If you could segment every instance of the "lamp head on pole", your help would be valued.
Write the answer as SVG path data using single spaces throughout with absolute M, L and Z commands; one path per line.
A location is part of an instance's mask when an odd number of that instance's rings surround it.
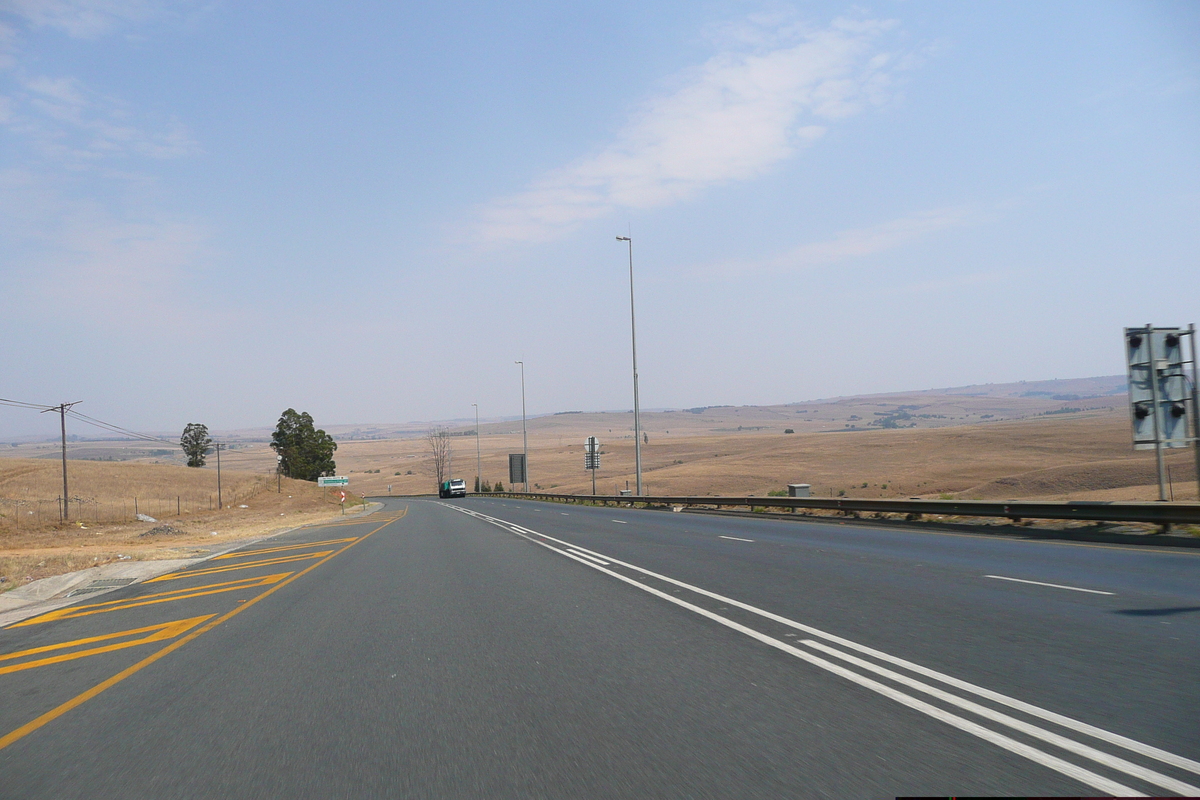
M 616 240 L 623 241 L 631 241 L 630 237 L 626 237 L 618 236 L 617 235 Z

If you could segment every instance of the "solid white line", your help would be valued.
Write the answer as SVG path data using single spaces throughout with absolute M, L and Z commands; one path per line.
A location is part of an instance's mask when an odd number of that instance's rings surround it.
M 1145 796 L 1126 786 L 1017 741 L 870 679 L 755 630 L 610 570 L 599 566 L 536 539 L 529 540 L 560 554 L 565 555 L 619 580 L 794 656 L 932 717 L 1097 789 L 1117 796 L 1134 797 Z
M 756 540 L 747 539 L 743 538 L 724 535 L 718 535 L 718 538 L 720 538 L 738 541 L 747 542 L 753 542 Z
M 1016 578 L 994 575 L 984 575 L 983 577 L 988 578 L 1036 585 L 1053 588 L 1103 595 L 1114 596 L 1113 592 L 1104 591 L 1068 586 Z
M 573 548 L 569 548 L 568 552 L 578 556 L 603 565 L 608 566 L 610 562 L 601 559 L 583 552 L 581 552 Z
M 605 558 L 618 565 L 735 607 L 894 665 L 1058 725 L 1191 772 L 1200 775 L 1200 763 L 1187 758 L 1039 707 L 855 642 L 722 595 L 689 584 L 620 560 L 549 536 L 525 529 L 529 533 L 551 541 Z M 503 528 L 506 523 L 501 519 L 478 515 Z M 456 506 L 447 505 L 456 510 L 464 510 Z
M 623 521 L 615 520 L 611 520 L 611 522 L 613 522 L 617 524 L 628 524 L 627 522 Z
M 828 655 L 836 657 L 916 690 L 930 695 L 961 708 L 1102 764 L 1116 769 L 1184 796 L 1200 796 L 1200 788 L 1132 763 L 980 705 L 840 651 L 810 639 L 801 642 Z

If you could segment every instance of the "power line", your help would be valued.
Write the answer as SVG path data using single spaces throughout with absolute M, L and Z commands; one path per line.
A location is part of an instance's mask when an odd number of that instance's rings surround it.
M 178 442 L 160 437 L 131 430 L 116 424 L 107 422 L 90 416 L 74 410 L 69 403 L 64 413 L 85 424 L 119 435 L 143 441 L 159 443 L 178 447 Z M 60 406 L 52 406 L 0 398 L 0 405 L 37 410 L 44 412 L 50 410 L 62 411 Z M 270 444 L 265 444 L 264 450 L 260 452 L 237 452 L 226 449 L 225 456 L 229 456 L 256 459 L 270 454 Z M 227 443 L 220 443 L 223 449 L 230 447 Z
M 42 404 L 36 404 L 19 401 L 0 398 L 0 405 L 33 409 L 42 411 L 55 407 Z
M 87 424 L 115 433 L 142 440 L 175 445 L 176 442 L 151 435 L 129 430 L 120 426 L 100 420 L 72 410 L 68 412 L 72 417 Z

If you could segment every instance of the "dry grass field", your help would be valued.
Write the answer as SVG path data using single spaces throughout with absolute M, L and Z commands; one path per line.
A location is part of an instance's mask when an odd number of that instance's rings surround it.
M 653 495 L 763 495 L 792 483 L 809 483 L 817 496 L 1000 499 L 1154 500 L 1158 495 L 1153 452 L 1132 450 L 1123 385 L 1118 377 L 854 397 L 766 407 L 708 407 L 643 413 L 643 473 L 646 492 Z M 127 441 L 72 443 L 68 451 L 73 524 L 58 525 L 61 476 L 57 444 L 21 443 L 0 448 L 0 534 L 0 589 L 45 575 L 119 558 L 179 557 L 218 542 L 327 518 L 340 511 L 314 484 L 284 480 L 282 493 L 276 493 L 275 456 L 267 444 L 270 431 L 245 431 L 221 437 L 233 446 L 222 455 L 224 511 L 215 510 L 216 470 L 183 468 L 179 452 Z M 596 474 L 596 491 L 608 495 L 635 482 L 632 412 L 566 413 L 528 420 L 530 489 L 582 494 L 591 493 L 591 474 L 583 469 L 583 439 L 594 434 L 602 442 L 602 467 Z M 430 454 L 419 424 L 330 427 L 338 441 L 338 474 L 349 476 L 351 501 L 361 495 L 431 494 L 436 489 Z M 483 480 L 507 483 L 507 456 L 522 450 L 520 419 L 484 423 L 477 441 L 473 425 L 452 426 L 453 475 L 474 482 L 478 442 Z M 1193 451 L 1168 454 L 1174 500 L 1197 500 Z M 144 537 L 153 524 L 128 522 L 136 498 L 137 508 L 182 532 Z
M 193 557 L 221 544 L 340 516 L 341 510 L 326 492 L 309 483 L 242 471 L 222 470 L 223 509 L 217 510 L 215 472 L 178 466 L 78 461 L 68 461 L 69 488 L 73 498 L 70 522 L 59 524 L 57 496 L 61 495 L 61 464 L 55 460 L 0 460 L 0 592 L 45 577 L 116 561 Z M 140 511 L 157 519 L 152 523 L 131 520 L 136 497 Z M 349 496 L 347 510 L 357 514 L 362 508 L 356 495 Z M 210 491 L 215 501 L 211 511 L 207 506 Z
M 642 448 L 644 485 L 650 495 L 761 495 L 793 483 L 811 483 L 814 494 L 856 497 L 925 497 L 1156 500 L 1154 453 L 1132 450 L 1124 408 L 947 427 L 842 431 L 831 426 L 823 432 L 786 434 L 774 429 L 692 434 L 665 427 L 661 415 L 647 415 L 649 440 Z M 578 421 L 571 427 L 558 416 L 533 420 L 529 428 L 531 488 L 568 493 L 591 493 L 591 476 L 583 468 L 584 437 L 597 434 L 603 445 L 602 467 L 597 474 L 597 492 L 609 494 L 634 482 L 634 449 L 631 433 L 596 415 L 570 415 Z M 353 490 L 376 494 L 428 493 L 435 487 L 425 442 L 413 439 L 342 443 L 338 452 L 339 473 L 349 475 Z M 484 481 L 507 480 L 507 453 L 521 451 L 520 425 L 515 433 L 482 435 L 479 440 Z M 1177 450 L 1168 457 L 1176 500 L 1196 499 L 1193 452 Z M 473 482 L 476 469 L 475 437 L 454 437 L 454 474 Z

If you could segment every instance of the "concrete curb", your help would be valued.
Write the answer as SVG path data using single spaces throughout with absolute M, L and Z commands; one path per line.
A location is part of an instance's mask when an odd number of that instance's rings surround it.
M 267 540 L 295 531 L 329 524 L 329 522 L 319 522 L 289 528 L 262 536 L 226 543 L 220 549 L 197 558 L 117 562 L 38 580 L 0 595 L 0 629 L 33 616 L 97 597 L 128 586 L 217 557 L 257 542 Z M 131 579 L 131 583 L 104 588 L 73 597 L 66 596 L 73 591 L 95 581 Z M 365 518 L 382 509 L 384 504 L 371 503 L 360 517 Z

